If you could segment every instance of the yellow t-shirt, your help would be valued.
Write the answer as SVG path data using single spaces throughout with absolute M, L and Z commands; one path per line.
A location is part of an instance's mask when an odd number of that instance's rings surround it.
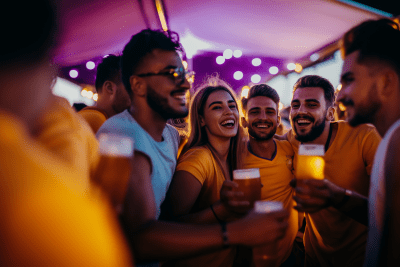
M 2 266 L 131 266 L 132 263 L 128 248 L 113 212 L 105 203 L 82 196 L 82 188 L 74 182 L 80 179 L 83 174 L 77 168 L 72 168 L 30 137 L 18 119 L 7 113 L 0 111 L 0 238 L 0 261 Z
M 205 146 L 192 148 L 180 157 L 177 164 L 176 171 L 186 171 L 192 174 L 202 185 L 202 187 L 198 197 L 190 212 L 194 213 L 209 208 L 211 205 L 220 199 L 220 190 L 225 179 L 223 172 L 214 157 L 211 151 Z M 173 266 L 200 266 L 217 266 L 221 267 L 226 266 L 232 266 L 236 253 L 236 248 L 229 248 L 216 252 L 210 253 L 184 260 L 176 261 Z
M 290 255 L 295 238 L 298 231 L 298 212 L 293 208 L 294 204 L 293 195 L 294 190 L 288 183 L 293 179 L 292 168 L 292 161 L 294 154 L 292 147 L 288 141 L 274 140 L 276 145 L 276 152 L 271 159 L 267 159 L 259 157 L 250 152 L 250 148 L 249 145 L 244 162 L 244 168 L 259 168 L 260 171 L 261 181 L 263 185 L 261 192 L 261 200 L 279 201 L 283 203 L 285 209 L 289 211 L 290 215 L 288 219 L 288 223 L 289 225 L 285 236 L 279 243 L 279 248 L 275 251 L 279 252 L 273 263 L 265 264 L 269 266 L 280 266 Z
M 99 129 L 102 125 L 108 118 L 107 114 L 101 110 L 95 107 L 86 107 L 84 108 L 78 112 L 87 122 L 90 126 L 94 133 L 96 134 Z
M 310 214 L 306 214 L 306 227 L 304 237 L 304 244 L 308 260 L 315 266 L 337 266 L 341 267 L 350 266 L 362 266 L 365 253 L 367 234 L 367 227 L 351 219 L 333 207 L 329 207 L 318 212 Z M 373 126 L 366 124 L 353 128 L 346 122 L 342 121 L 332 122 L 338 124 L 338 129 L 334 140 L 324 156 L 325 162 L 325 178 L 331 181 L 341 187 L 355 191 L 367 197 L 368 195 L 370 176 L 372 166 L 375 153 L 381 139 L 381 137 Z M 296 169 L 297 155 L 299 142 L 294 137 L 291 130 L 287 136 L 295 151 L 294 166 Z
M 56 156 L 67 164 L 72 168 L 76 168 L 86 175 L 81 177 L 75 183 L 79 184 L 89 190 L 90 186 L 89 176 L 96 169 L 99 159 L 98 142 L 90 128 L 84 120 L 70 107 L 69 103 L 65 98 L 55 97 L 49 105 L 45 113 L 39 118 L 37 130 L 35 134 L 35 139 L 39 142 Z

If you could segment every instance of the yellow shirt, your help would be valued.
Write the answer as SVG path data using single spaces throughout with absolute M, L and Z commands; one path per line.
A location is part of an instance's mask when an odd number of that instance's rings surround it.
M 127 245 L 119 228 L 118 223 L 109 207 L 103 203 L 82 196 L 81 187 L 75 183 L 82 174 L 78 169 L 72 168 L 30 137 L 18 119 L 9 114 L 0 111 L 0 241 L 0 260 L 2 266 L 132 266 Z
M 99 129 L 102 125 L 108 118 L 107 114 L 100 109 L 99 109 L 95 107 L 86 107 L 84 108 L 78 112 L 87 122 L 90 126 L 94 133 L 96 134 Z
M 80 177 L 75 183 L 79 184 L 87 190 L 91 187 L 89 179 L 90 175 L 97 166 L 99 159 L 98 142 L 90 128 L 84 120 L 70 107 L 69 103 L 65 98 L 55 97 L 49 105 L 45 113 L 39 118 L 38 127 L 34 138 L 39 142 L 56 156 L 67 164 L 72 168 L 75 168 L 85 175 Z
M 367 227 L 351 219 L 334 208 L 330 207 L 311 214 L 306 214 L 306 227 L 304 237 L 304 243 L 307 256 L 314 266 L 337 266 L 341 267 L 350 266 L 362 266 L 365 253 L 367 234 Z M 338 124 L 338 130 L 335 138 L 324 156 L 325 162 L 325 178 L 331 181 L 341 187 L 355 191 L 367 197 L 368 195 L 370 176 L 372 166 L 375 153 L 381 139 L 377 131 L 373 126 L 364 124 L 354 128 L 350 127 L 347 122 L 341 121 L 336 122 L 331 122 Z M 294 137 L 291 131 L 287 136 L 295 151 L 294 165 L 296 169 L 296 159 L 299 143 Z
M 294 153 L 292 147 L 288 141 L 274 140 L 276 145 L 276 151 L 271 159 L 262 158 L 255 155 L 251 152 L 249 145 L 244 162 L 244 168 L 259 168 L 261 178 L 261 182 L 263 185 L 261 192 L 261 200 L 279 201 L 283 203 L 285 209 L 289 211 L 290 215 L 288 219 L 288 223 L 289 225 L 285 236 L 279 243 L 278 254 L 273 263 L 265 264 L 272 267 L 275 262 L 276 266 L 280 266 L 290 255 L 295 238 L 298 231 L 298 212 L 293 208 L 294 204 L 293 198 L 293 189 L 288 183 L 293 179 L 292 168 L 292 161 Z
M 176 169 L 176 171 L 186 171 L 192 174 L 202 185 L 202 187 L 198 197 L 191 211 L 193 213 L 209 208 L 211 205 L 220 199 L 220 190 L 225 179 L 225 177 L 219 165 L 212 154 L 212 152 L 205 146 L 197 147 L 191 149 L 184 154 L 180 156 Z M 232 248 L 228 248 L 217 252 L 210 253 L 184 260 L 176 261 L 173 266 L 197 266 L 201 267 L 206 266 L 232 266 L 236 253 L 236 249 Z

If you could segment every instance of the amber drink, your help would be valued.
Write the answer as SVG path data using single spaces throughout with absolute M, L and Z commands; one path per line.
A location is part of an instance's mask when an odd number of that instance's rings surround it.
M 243 196 L 238 199 L 244 201 L 249 201 L 252 208 L 254 206 L 254 202 L 261 199 L 261 184 L 260 173 L 258 168 L 254 168 L 252 169 L 242 169 L 233 171 L 233 179 L 239 186 L 237 190 L 243 192 Z
M 112 204 L 115 208 L 120 209 L 125 196 L 131 171 L 131 162 L 133 155 L 133 140 L 129 137 L 110 134 L 101 134 L 99 137 L 100 159 L 97 169 L 93 178 L 94 182 L 98 184 L 108 196 Z
M 324 169 L 325 165 L 324 156 L 325 150 L 323 145 L 317 145 L 310 144 L 306 145 L 300 145 L 299 147 L 296 167 L 296 171 L 295 171 L 297 179 L 320 179 L 320 180 L 324 179 Z

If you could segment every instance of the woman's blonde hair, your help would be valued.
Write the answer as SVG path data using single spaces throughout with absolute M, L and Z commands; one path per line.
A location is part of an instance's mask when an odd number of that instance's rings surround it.
M 188 141 L 183 150 L 182 154 L 194 147 L 206 145 L 208 144 L 208 140 L 205 128 L 201 126 L 200 116 L 204 116 L 204 107 L 207 100 L 211 93 L 218 91 L 225 91 L 229 93 L 234 100 L 237 106 L 239 114 L 238 125 L 239 123 L 237 134 L 231 138 L 230 146 L 228 156 L 228 160 L 230 163 L 230 172 L 231 178 L 233 169 L 238 169 L 242 167 L 243 158 L 242 154 L 245 144 L 243 127 L 240 124 L 241 111 L 240 102 L 238 102 L 235 94 L 231 88 L 227 83 L 215 76 L 212 76 L 207 78 L 205 82 L 196 89 L 196 92 L 190 102 L 189 121 L 189 134 Z

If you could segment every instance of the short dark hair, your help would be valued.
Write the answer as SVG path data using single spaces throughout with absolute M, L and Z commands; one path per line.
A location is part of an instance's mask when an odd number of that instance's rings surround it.
M 156 49 L 160 49 L 168 51 L 179 51 L 183 52 L 183 48 L 179 42 L 179 35 L 175 32 L 171 31 L 167 31 L 146 29 L 132 36 L 131 40 L 128 42 L 123 51 L 121 59 L 122 75 L 122 80 L 128 93 L 131 95 L 132 93 L 130 85 L 130 78 L 138 69 L 141 64 L 144 57 L 151 52 Z
M 30 1 L 25 0 L 21 1 L 7 1 L 2 4 L 2 8 L 7 14 L 0 17 L 0 22 L 2 26 L 1 35 L 3 39 L 2 46 L 0 53 L 0 66 L 8 65 L 20 62 L 29 63 L 34 63 L 48 56 L 51 56 L 52 49 L 55 45 L 57 40 L 56 37 L 58 23 L 53 3 L 49 0 L 44 0 Z
M 111 81 L 115 83 L 117 83 L 121 81 L 121 73 L 120 56 L 110 55 L 107 56 L 107 57 L 103 59 L 101 63 L 98 65 L 97 70 L 95 85 L 96 89 L 97 92 L 101 92 L 103 84 L 107 81 Z
M 327 107 L 332 107 L 335 100 L 335 90 L 332 84 L 326 79 L 320 76 L 316 75 L 307 75 L 298 79 L 294 85 L 293 89 L 293 93 L 300 88 L 309 87 L 319 87 L 323 89 L 324 91 L 324 97 L 327 104 Z
M 271 99 L 276 103 L 278 109 L 279 107 L 280 98 L 279 96 L 275 89 L 265 84 L 259 84 L 251 87 L 247 98 L 244 97 L 243 96 L 241 100 L 243 112 L 246 113 L 247 108 L 247 104 L 250 99 L 259 96 L 263 96 L 267 97 Z
M 389 64 L 398 74 L 400 77 L 400 54 L 399 50 L 400 38 L 400 34 L 399 25 L 395 22 L 389 19 L 381 19 L 377 20 L 369 20 L 360 24 L 346 32 L 341 41 L 341 48 L 342 56 L 344 57 L 356 51 L 359 51 L 359 56 L 357 60 L 360 64 L 368 60 L 380 60 Z

